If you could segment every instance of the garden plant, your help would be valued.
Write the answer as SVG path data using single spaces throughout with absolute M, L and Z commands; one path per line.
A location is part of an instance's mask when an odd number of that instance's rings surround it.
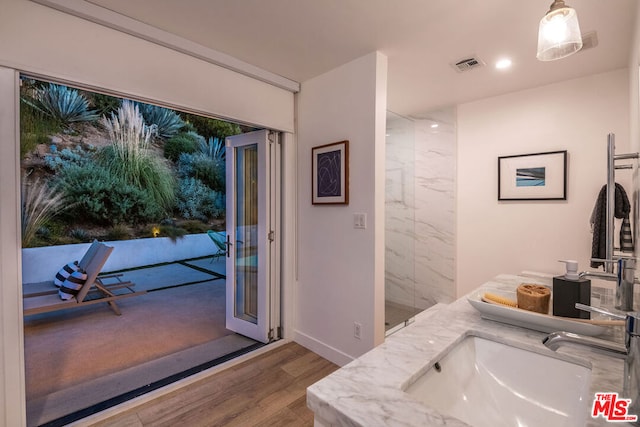
M 184 234 L 224 228 L 225 208 L 225 155 L 224 138 L 248 130 L 234 124 L 160 107 L 30 79 L 24 79 L 21 94 L 21 149 L 23 178 L 22 213 L 24 247 L 84 242 L 95 238 L 112 240 L 159 236 L 178 238 Z

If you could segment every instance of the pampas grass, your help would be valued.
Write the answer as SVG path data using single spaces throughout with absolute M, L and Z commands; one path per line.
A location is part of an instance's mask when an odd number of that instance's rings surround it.
M 28 185 L 25 177 L 22 181 L 22 247 L 28 247 L 32 244 L 39 229 L 51 219 L 69 207 L 63 194 L 38 179 Z
M 117 111 L 117 114 L 112 113 L 110 118 L 103 117 L 102 124 L 107 131 L 112 144 L 103 150 L 100 160 L 107 169 L 113 174 L 121 177 L 131 184 L 148 191 L 159 206 L 168 211 L 175 205 L 175 179 L 164 159 L 154 153 L 151 149 L 151 140 L 156 131 L 156 126 L 147 126 L 135 103 L 125 100 Z

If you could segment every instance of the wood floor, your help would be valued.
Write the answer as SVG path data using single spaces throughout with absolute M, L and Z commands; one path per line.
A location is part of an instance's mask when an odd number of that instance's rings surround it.
M 94 425 L 104 427 L 175 426 L 179 425 L 192 427 L 233 426 L 313 426 L 313 413 L 306 407 L 306 388 L 337 369 L 337 366 L 295 343 L 289 343 L 193 384 Z

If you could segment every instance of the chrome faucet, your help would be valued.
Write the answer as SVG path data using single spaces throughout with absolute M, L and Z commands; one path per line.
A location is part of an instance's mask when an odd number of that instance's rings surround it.
M 635 258 L 629 258 L 621 257 L 616 260 L 591 259 L 594 261 L 609 263 L 615 263 L 617 266 L 617 273 L 603 272 L 598 272 L 584 271 L 579 274 L 579 278 L 590 277 L 599 278 L 605 280 L 616 282 L 615 295 L 615 308 L 627 312 L 633 310 L 634 284 L 636 283 L 635 274 L 636 262 Z
M 626 359 L 629 353 L 627 347 L 624 345 L 600 339 L 583 336 L 573 333 L 563 331 L 559 331 L 548 334 L 543 340 L 543 344 L 553 351 L 555 351 L 564 344 L 577 344 L 587 346 L 600 353 L 604 353 L 617 358 Z
M 623 397 L 631 399 L 631 403 L 628 409 L 630 414 L 639 415 L 639 420 L 632 425 L 640 425 L 640 312 L 628 313 L 624 316 L 580 304 L 576 304 L 576 308 L 601 312 L 616 318 L 625 319 L 625 346 L 600 339 L 588 337 L 566 332 L 554 332 L 545 337 L 542 343 L 555 352 L 560 346 L 568 343 L 588 346 L 596 351 L 605 353 L 611 356 L 624 359 Z

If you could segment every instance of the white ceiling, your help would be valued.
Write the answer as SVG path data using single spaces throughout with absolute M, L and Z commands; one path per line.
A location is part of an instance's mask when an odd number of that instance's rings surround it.
M 403 115 L 419 117 L 439 108 L 627 66 L 636 7 L 636 0 L 566 0 L 578 12 L 582 33 L 596 31 L 599 43 L 597 47 L 558 61 L 540 62 L 535 59 L 538 22 L 547 10 L 552 0 L 234 0 L 88 0 L 93 3 L 185 38 L 293 80 L 302 82 L 375 50 L 382 51 L 388 58 L 388 109 Z M 462 73 L 455 71 L 449 64 L 473 54 L 485 62 L 487 66 Z M 512 69 L 499 71 L 492 67 L 496 60 L 504 56 L 512 58 Z

